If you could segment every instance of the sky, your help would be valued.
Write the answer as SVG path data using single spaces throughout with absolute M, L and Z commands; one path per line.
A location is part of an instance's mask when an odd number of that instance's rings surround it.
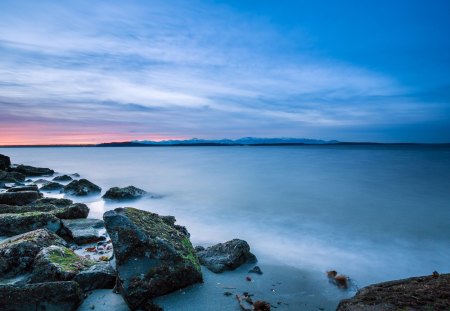
M 47 144 L 79 144 L 117 141 L 201 138 L 212 139 L 248 137 L 289 137 L 349 141 L 406 142 L 450 142 L 450 0 L 426 0 L 373 1 L 365 0 L 322 1 L 246 0 L 214 1 L 189 0 L 179 1 L 67 1 L 1 0 L 0 5 L 0 145 Z

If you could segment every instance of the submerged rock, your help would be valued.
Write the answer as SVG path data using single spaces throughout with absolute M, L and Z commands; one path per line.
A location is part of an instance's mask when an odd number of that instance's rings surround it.
M 84 196 L 92 194 L 100 193 L 101 192 L 101 188 L 86 179 L 82 179 L 78 180 L 74 180 L 68 184 L 69 185 L 64 186 L 63 191 L 68 194 L 78 196 Z
M 61 190 L 65 186 L 57 182 L 46 182 L 48 183 L 44 183 L 42 187 L 39 189 L 42 191 L 54 191 Z
M 2 154 L 0 154 L 0 170 L 5 170 L 9 168 L 10 168 L 11 164 L 10 158 L 9 157 Z
M 120 201 L 123 200 L 129 200 L 138 199 L 142 197 L 147 194 L 147 192 L 141 189 L 137 188 L 133 186 L 130 186 L 122 188 L 116 187 L 110 188 L 103 196 L 104 199 Z
M 378 311 L 411 310 L 450 310 L 450 274 L 444 274 L 438 275 L 434 275 L 417 277 L 381 283 L 365 287 L 359 290 L 353 298 L 342 300 L 338 306 L 337 311 Z
M 53 181 L 57 181 L 64 182 L 71 181 L 74 179 L 71 176 L 67 175 L 60 175 L 62 176 L 57 176 L 53 178 Z
M 257 261 L 256 257 L 250 251 L 250 247 L 246 241 L 238 239 L 234 239 L 224 243 L 220 243 L 202 250 L 203 249 L 198 249 L 197 254 L 201 264 L 205 266 L 213 272 L 218 273 L 228 270 L 233 270 L 246 263 L 253 263 Z
M 37 310 L 56 311 L 60 310 L 69 311 L 75 311 L 82 302 L 83 300 L 83 293 L 79 286 L 76 282 L 67 282 L 50 282 L 25 285 L 26 286 L 0 285 L 0 305 L 3 311 L 32 311 Z
M 39 179 L 33 182 L 35 184 L 44 184 L 50 182 L 49 180 L 43 179 Z
M 65 246 L 66 242 L 58 236 L 45 229 L 39 229 L 37 230 L 18 235 L 5 240 L 0 243 L 0 278 L 11 277 L 19 274 L 23 274 L 31 271 L 32 265 L 37 254 L 44 248 L 53 245 Z
M 19 165 L 16 167 L 11 168 L 11 170 L 22 174 L 26 176 L 50 176 L 54 174 L 54 171 L 48 168 L 44 168 L 36 167 L 25 165 Z
M 21 192 L 8 192 L 0 193 L 0 204 L 13 205 L 25 205 L 30 203 L 40 198 L 43 195 L 36 191 L 23 191 Z
M 76 244 L 80 245 L 99 241 L 105 239 L 101 232 L 105 229 L 103 221 L 98 219 L 67 219 L 62 221 L 62 227 L 60 231 L 60 235 L 67 237 L 71 240 L 73 240 Z
M 25 186 L 19 186 L 10 188 L 5 192 L 15 192 L 32 191 L 39 191 L 37 185 L 29 185 Z
M 118 208 L 104 214 L 105 225 L 113 244 L 118 275 L 117 282 L 117 288 L 129 306 L 134 310 L 145 305 L 152 298 L 166 294 L 195 283 L 202 282 L 201 269 L 196 255 L 188 236 L 181 230 L 156 214 L 131 208 Z
M 60 220 L 53 213 L 47 212 L 25 212 L 27 213 L 11 214 L 13 213 L 4 214 L 0 214 L 0 235 L 7 236 L 11 236 L 21 234 L 30 231 L 43 228 L 50 230 L 52 232 L 56 232 L 60 229 L 61 225 Z

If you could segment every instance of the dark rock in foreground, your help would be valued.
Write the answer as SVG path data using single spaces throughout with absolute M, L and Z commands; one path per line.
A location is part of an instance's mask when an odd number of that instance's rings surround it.
M 63 188 L 65 193 L 72 195 L 79 196 L 84 196 L 92 194 L 96 194 L 101 192 L 101 188 L 86 179 L 81 179 L 79 180 L 74 180 L 67 185 Z
M 45 229 L 40 229 L 34 231 L 28 232 L 24 234 L 18 235 L 5 240 L 0 243 L 0 277 L 11 277 L 20 274 L 26 273 L 30 271 L 36 255 L 44 248 L 53 245 L 65 246 L 66 245 L 65 241 L 56 235 Z
M 198 282 L 202 282 L 201 269 L 196 255 L 188 236 L 181 230 L 163 218 L 156 214 L 131 208 L 119 208 L 112 211 L 108 211 L 104 215 L 105 226 L 112 240 L 118 275 L 117 282 L 117 288 L 132 310 L 142 307 L 152 298 L 166 294 Z
M 19 165 L 16 167 L 11 168 L 11 170 L 22 174 L 26 176 L 50 176 L 54 174 L 54 171 L 48 168 L 42 168 L 24 165 Z
M 27 205 L 23 206 L 11 205 L 0 204 L 0 214 L 20 214 L 27 213 L 46 212 L 50 212 L 57 217 L 61 219 L 71 219 L 86 218 L 89 212 L 89 208 L 85 204 L 77 203 L 72 205 L 64 206 L 59 206 L 51 204 L 47 204 Z
M 213 272 L 218 273 L 228 270 L 233 270 L 246 263 L 253 263 L 257 261 L 256 257 L 250 251 L 250 247 L 246 241 L 237 239 L 232 240 L 224 243 L 220 243 L 205 249 L 201 247 L 196 249 L 197 250 L 197 254 L 201 264 L 205 266 Z
M 25 180 L 25 175 L 22 174 L 17 172 L 8 172 L 1 170 L 0 171 L 0 182 L 5 183 L 17 183 L 24 182 Z
M 142 197 L 147 194 L 147 192 L 141 189 L 137 188 L 133 186 L 127 186 L 129 187 L 120 188 L 118 187 L 114 187 L 108 190 L 103 196 L 104 199 L 120 201 L 123 200 L 129 200 L 138 199 Z
M 71 176 L 67 175 L 60 175 L 62 176 L 57 176 L 53 178 L 53 181 L 57 181 L 62 182 L 72 181 L 74 179 Z
M 0 204 L 15 205 L 25 205 L 30 203 L 38 199 L 42 196 L 39 192 L 35 191 L 23 191 L 21 192 L 8 192 L 0 193 Z
M 75 276 L 73 280 L 77 282 L 84 291 L 103 288 L 108 288 L 113 289 L 116 283 L 116 272 L 109 262 L 97 262 L 97 263 L 88 268 L 83 270 Z
M 338 306 L 337 311 L 378 311 L 411 310 L 450 310 L 450 274 L 445 274 L 439 275 L 437 274 L 428 276 L 416 277 L 400 280 L 381 283 L 365 287 L 358 291 L 356 295 L 350 299 L 342 300 Z
M 39 191 L 37 185 L 30 185 L 26 186 L 19 186 L 10 188 L 5 192 L 15 192 L 32 191 Z
M 46 197 L 37 200 L 29 204 L 30 206 L 34 206 L 53 205 L 59 207 L 63 207 L 68 206 L 73 204 L 73 201 L 68 199 L 56 198 L 50 198 Z
M 62 221 L 62 227 L 60 231 L 60 235 L 67 237 L 74 242 L 79 245 L 95 242 L 105 239 L 102 235 L 102 229 L 105 229 L 103 221 L 98 219 L 66 219 Z
M 61 184 L 57 182 L 46 182 L 48 183 L 44 183 L 42 187 L 39 189 L 42 191 L 55 191 L 60 190 L 64 188 L 64 185 Z
M 6 214 L 0 214 L 0 235 L 7 236 L 11 236 L 20 234 L 38 229 L 47 229 L 52 232 L 57 232 L 61 226 L 60 219 L 56 217 L 53 213 L 47 212 L 29 212 L 25 213 L 15 214 L 10 213 Z
M 0 154 L 0 170 L 4 170 L 8 169 L 11 165 L 11 162 L 9 157 L 2 154 Z
M 33 311 L 37 310 L 54 311 L 75 311 L 83 300 L 83 293 L 77 283 L 68 281 L 70 282 L 50 282 L 26 285 L 24 286 L 0 285 L 0 305 L 3 311 Z

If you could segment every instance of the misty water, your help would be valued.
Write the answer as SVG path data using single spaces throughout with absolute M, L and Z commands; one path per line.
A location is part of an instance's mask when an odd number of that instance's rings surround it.
M 194 244 L 208 245 L 236 238 L 246 239 L 262 265 L 285 266 L 303 271 L 316 282 L 322 282 L 332 303 L 353 293 L 342 293 L 327 283 L 324 271 L 334 269 L 351 277 L 358 288 L 375 282 L 428 274 L 435 271 L 450 273 L 450 148 L 411 146 L 301 146 L 296 147 L 177 147 L 133 148 L 2 148 L 0 153 L 10 156 L 13 162 L 52 168 L 61 173 L 77 173 L 102 187 L 104 193 L 109 187 L 133 185 L 164 197 L 157 199 L 147 199 L 125 204 L 105 203 L 99 196 L 83 199 L 92 209 L 89 217 L 100 218 L 105 211 L 120 206 L 128 205 L 165 215 L 175 215 L 179 224 L 187 226 Z

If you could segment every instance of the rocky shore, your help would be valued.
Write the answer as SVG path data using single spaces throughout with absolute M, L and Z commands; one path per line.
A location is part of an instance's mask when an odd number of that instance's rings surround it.
M 235 239 L 206 247 L 192 245 L 188 228 L 178 224 L 174 216 L 164 216 L 130 207 L 121 207 L 105 212 L 102 219 L 89 219 L 89 207 L 85 204 L 76 202 L 77 198 L 96 196 L 103 200 L 127 203 L 144 198 L 158 198 L 162 197 L 133 186 L 113 187 L 105 192 L 101 198 L 103 188 L 77 174 L 59 173 L 49 168 L 42 168 L 25 165 L 14 165 L 8 156 L 0 154 L 0 261 L 0 310 L 78 310 L 84 300 L 88 300 L 93 290 L 107 290 L 111 295 L 122 296 L 128 310 L 163 310 L 160 305 L 168 294 L 187 290 L 194 286 L 213 279 L 216 285 L 229 278 L 234 272 L 241 281 L 250 284 L 265 274 L 265 267 L 256 266 L 257 260 L 246 240 Z M 337 310 L 450 310 L 450 275 L 435 273 L 433 275 L 372 285 L 358 291 L 355 297 L 341 301 Z M 232 285 L 213 292 L 206 303 L 211 304 L 210 310 L 220 310 L 213 303 L 226 299 L 233 301 L 234 310 L 264 311 L 271 310 L 302 310 L 301 306 L 289 305 L 282 300 L 274 301 L 264 294 L 241 291 Z M 334 271 L 328 271 L 329 284 L 345 291 L 351 287 L 351 279 Z M 268 285 L 274 294 L 281 282 L 276 282 Z M 58 198 L 45 196 L 45 194 L 59 194 Z M 91 304 L 88 309 L 95 309 L 97 305 Z

